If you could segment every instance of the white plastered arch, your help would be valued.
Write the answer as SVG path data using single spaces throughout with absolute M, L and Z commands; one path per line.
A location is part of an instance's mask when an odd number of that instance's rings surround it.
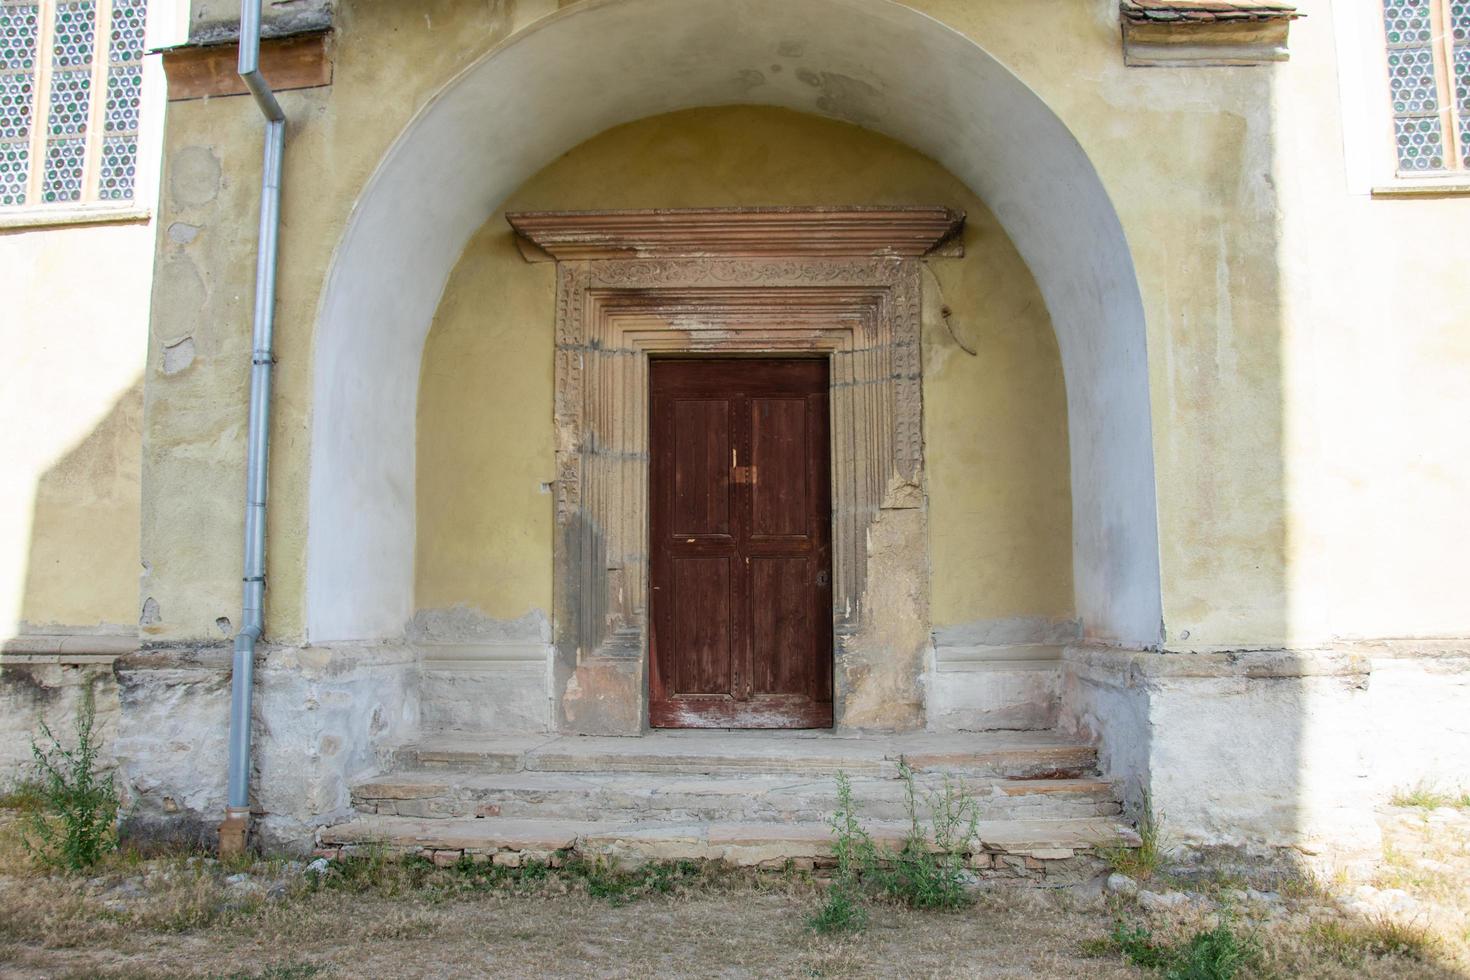
M 684 108 L 738 103 L 775 105 L 859 123 L 929 154 L 972 187 L 1002 223 L 1039 283 L 1058 337 L 1068 398 L 1077 612 L 1090 635 L 1134 645 L 1157 643 L 1161 618 L 1156 510 L 1144 316 L 1131 256 L 1121 225 L 1095 169 L 1067 128 L 1032 90 L 974 42 L 924 14 L 888 0 L 592 0 L 536 23 L 465 70 L 420 111 L 386 155 L 355 208 L 329 272 L 315 337 L 307 585 L 307 633 L 314 642 L 400 637 L 413 609 L 416 413 L 421 352 L 444 284 L 469 238 L 509 194 L 559 154 L 613 125 Z

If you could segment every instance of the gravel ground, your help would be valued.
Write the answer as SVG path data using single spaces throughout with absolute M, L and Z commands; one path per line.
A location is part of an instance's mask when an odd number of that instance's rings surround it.
M 821 901 L 822 885 L 799 876 L 761 876 L 691 869 L 624 882 L 557 873 L 539 877 L 388 864 L 342 868 L 319 880 L 302 862 L 262 861 L 246 867 L 225 867 L 207 858 L 117 856 L 94 875 L 44 875 L 31 868 L 17 845 L 13 818 L 0 813 L 0 969 L 6 977 L 469 977 L 838 977 L 1160 977 L 1133 965 L 1107 937 L 1119 920 L 1146 931 L 1155 942 L 1179 946 L 1225 919 L 1255 952 L 1242 976 L 1381 977 L 1470 977 L 1470 814 L 1459 808 L 1384 810 L 1387 854 L 1368 882 L 1317 877 L 1274 882 L 1223 872 L 1129 883 L 1054 891 L 1003 889 L 978 895 L 975 904 L 958 912 L 920 912 L 874 904 L 867 930 L 841 939 L 818 936 L 806 923 Z

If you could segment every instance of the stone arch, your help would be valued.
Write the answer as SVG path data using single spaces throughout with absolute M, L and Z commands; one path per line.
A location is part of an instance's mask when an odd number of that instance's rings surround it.
M 399 637 L 413 612 L 415 425 L 420 356 L 442 289 L 468 238 L 512 191 L 559 153 L 604 129 L 639 118 L 698 106 L 746 103 L 773 105 L 854 122 L 905 142 L 946 166 L 986 201 L 1033 271 L 1056 329 L 1067 390 L 1072 484 L 1076 610 L 1090 636 L 1133 646 L 1158 642 L 1161 618 L 1157 524 L 1144 313 L 1132 259 L 1120 222 L 1096 171 L 1068 129 L 1033 91 L 974 42 L 924 14 L 885 0 L 589 0 L 529 27 L 467 68 L 422 109 L 391 148 L 358 201 L 328 273 L 316 330 L 307 570 L 307 630 L 313 643 Z

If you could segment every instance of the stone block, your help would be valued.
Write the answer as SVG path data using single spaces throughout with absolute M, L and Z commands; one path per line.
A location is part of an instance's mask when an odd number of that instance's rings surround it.
M 941 669 L 930 675 L 929 728 L 938 731 L 981 731 L 993 729 L 1022 730 L 1040 730 L 1054 727 L 1059 713 L 1061 685 L 1061 663 L 1059 659 L 1050 664 L 1022 664 L 1012 667 L 1002 663 L 974 665 L 964 670 Z
M 463 668 L 452 667 L 442 663 L 426 662 L 420 681 L 420 708 L 426 730 L 484 733 L 538 732 L 546 730 L 549 724 L 545 664 L 539 663 L 487 661 Z

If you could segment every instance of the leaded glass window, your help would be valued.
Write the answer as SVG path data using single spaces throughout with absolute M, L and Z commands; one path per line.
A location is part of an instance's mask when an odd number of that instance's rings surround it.
M 1397 163 L 1400 175 L 1414 176 L 1463 171 L 1470 167 L 1470 0 L 1383 0 L 1383 14 Z
M 147 0 L 0 0 L 0 208 L 33 205 L 66 205 L 128 202 L 133 197 L 136 174 Z

